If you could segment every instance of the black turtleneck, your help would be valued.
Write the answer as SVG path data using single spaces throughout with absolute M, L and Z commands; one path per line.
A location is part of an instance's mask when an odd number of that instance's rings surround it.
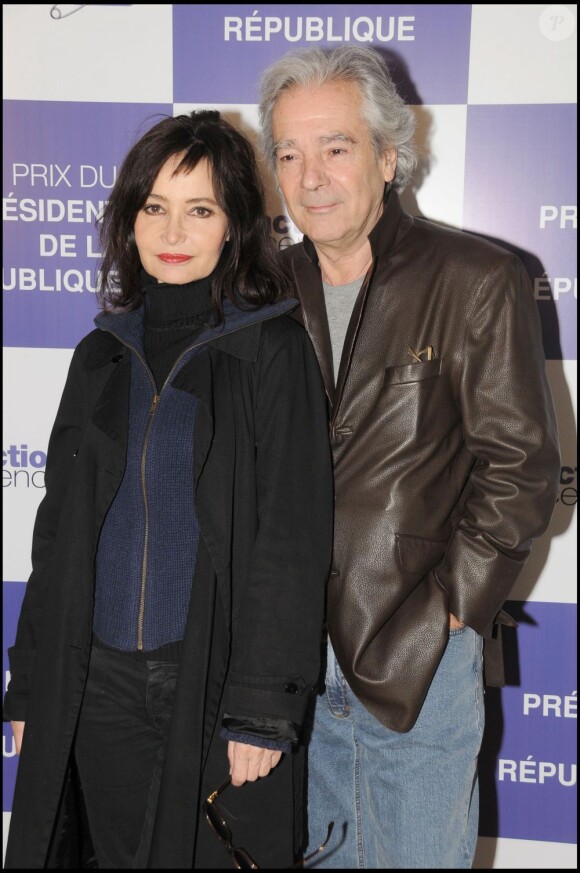
M 144 272 L 143 280 L 144 320 L 144 349 L 147 362 L 152 371 L 159 392 L 162 387 L 173 366 L 181 353 L 194 342 L 204 325 L 212 322 L 212 307 L 210 289 L 212 276 L 181 285 L 161 284 Z

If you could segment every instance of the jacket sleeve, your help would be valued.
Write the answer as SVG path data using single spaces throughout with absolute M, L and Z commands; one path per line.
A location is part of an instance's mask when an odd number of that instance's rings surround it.
M 45 473 L 46 491 L 37 511 L 32 540 L 32 572 L 27 584 L 18 623 L 15 644 L 8 649 L 11 677 L 4 700 L 3 719 L 25 721 L 31 676 L 33 672 L 38 640 L 45 620 L 44 609 L 46 591 L 51 577 L 50 570 L 63 501 L 75 463 L 75 455 L 78 448 L 84 393 L 82 387 L 82 366 L 79 361 L 81 355 L 78 348 L 73 355 L 64 389 L 49 441 Z
M 459 368 L 459 400 L 466 448 L 475 459 L 465 493 L 462 509 L 442 563 L 435 571 L 439 582 L 449 592 L 449 611 L 484 636 L 490 635 L 494 619 L 511 590 L 530 552 L 532 540 L 544 532 L 554 509 L 560 472 L 560 463 L 556 417 L 546 376 L 539 318 L 530 283 L 522 263 L 514 256 L 509 256 L 482 282 L 471 313 L 461 359 L 454 364 Z
M 308 700 L 319 680 L 325 589 L 331 562 L 333 499 L 332 472 L 325 394 L 315 355 L 305 329 L 285 318 L 290 327 L 282 337 L 269 335 L 262 343 L 258 365 L 255 404 L 256 487 L 258 511 L 258 527 L 249 573 L 234 619 L 231 667 L 226 692 L 223 725 L 229 732 L 259 739 L 252 744 L 265 745 L 297 741 Z

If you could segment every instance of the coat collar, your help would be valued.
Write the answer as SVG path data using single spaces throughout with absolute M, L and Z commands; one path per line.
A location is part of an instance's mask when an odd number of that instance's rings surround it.
M 143 313 L 140 309 L 125 313 L 102 313 L 94 320 L 100 329 L 93 332 L 86 340 L 88 346 L 84 356 L 84 369 L 94 370 L 112 363 L 116 364 L 96 404 L 92 417 L 93 424 L 109 437 L 117 447 L 119 459 L 124 457 L 128 431 L 128 402 L 130 387 L 130 355 L 125 353 L 128 347 L 141 348 Z M 195 339 L 201 344 L 211 341 L 211 347 L 246 361 L 254 361 L 258 358 L 261 326 L 265 321 L 284 315 L 298 306 L 298 300 L 289 299 L 278 303 L 264 306 L 253 310 L 241 310 L 226 301 L 224 305 L 225 322 L 218 328 L 206 330 Z M 213 433 L 213 396 L 214 384 L 213 365 L 210 355 L 202 355 L 195 359 L 195 366 L 183 366 L 172 380 L 173 387 L 196 396 L 200 402 L 196 423 L 198 438 L 196 445 L 195 466 L 196 482 L 201 477 Z
M 403 210 L 396 190 L 385 190 L 383 213 L 368 237 L 371 247 L 373 261 L 357 298 L 345 340 L 341 367 L 338 374 L 333 374 L 333 360 L 330 334 L 318 257 L 313 243 L 306 235 L 301 243 L 287 250 L 291 259 L 301 310 L 302 319 L 311 339 L 317 355 L 330 407 L 331 414 L 338 404 L 344 385 L 371 282 L 378 259 L 387 257 L 412 225 L 413 219 Z
M 211 341 L 212 345 L 233 356 L 250 361 L 257 360 L 260 338 L 260 325 L 267 320 L 289 313 L 299 305 L 295 299 L 288 299 L 274 304 L 267 304 L 253 310 L 242 310 L 228 300 L 224 300 L 224 320 L 218 328 L 210 327 L 203 330 L 196 339 L 196 346 Z M 98 330 L 91 336 L 95 342 L 90 342 L 84 360 L 85 370 L 92 370 L 104 366 L 120 354 L 126 345 L 142 352 L 143 344 L 143 327 L 144 307 L 127 312 L 102 312 L 94 320 Z

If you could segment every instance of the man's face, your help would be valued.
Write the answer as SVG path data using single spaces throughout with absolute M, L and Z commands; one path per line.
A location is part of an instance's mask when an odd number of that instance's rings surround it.
M 396 166 L 396 151 L 391 149 L 378 159 L 374 152 L 368 126 L 361 113 L 362 98 L 358 84 L 347 82 L 328 82 L 317 89 L 298 86 L 282 93 L 275 106 L 272 119 L 278 181 L 290 215 L 296 226 L 313 241 L 317 248 L 347 254 L 356 252 L 367 240 L 368 235 L 381 215 L 385 182 L 393 180 Z

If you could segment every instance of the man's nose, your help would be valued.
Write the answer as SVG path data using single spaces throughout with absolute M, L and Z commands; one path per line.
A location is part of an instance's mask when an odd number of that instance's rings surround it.
M 303 163 L 302 182 L 302 186 L 308 190 L 313 190 L 328 183 L 328 177 L 324 163 L 320 157 L 316 156 L 305 157 Z

